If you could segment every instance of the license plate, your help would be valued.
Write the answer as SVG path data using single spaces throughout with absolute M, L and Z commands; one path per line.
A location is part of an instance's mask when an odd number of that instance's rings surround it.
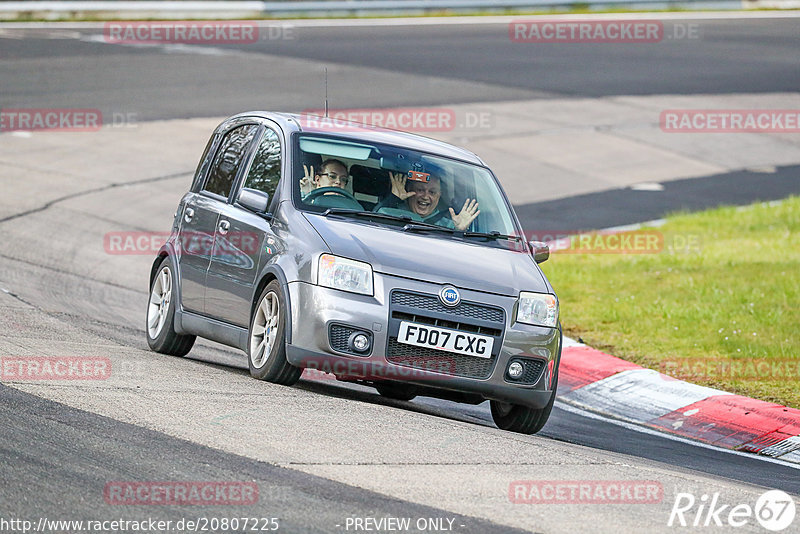
M 401 343 L 482 358 L 490 358 L 494 340 L 492 337 L 469 333 L 427 325 L 401 321 L 397 340 Z

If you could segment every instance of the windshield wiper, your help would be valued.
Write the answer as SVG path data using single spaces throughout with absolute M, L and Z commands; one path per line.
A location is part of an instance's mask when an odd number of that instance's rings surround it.
M 355 210 L 344 208 L 330 208 L 321 213 L 325 216 L 332 215 L 342 215 L 359 216 L 363 217 L 396 221 L 406 223 L 401 229 L 405 231 L 424 231 L 428 230 L 437 231 L 441 231 L 449 233 L 456 233 L 457 231 L 453 229 L 421 221 L 416 220 L 410 216 L 393 215 L 389 214 L 375 212 Z
M 410 216 L 406 216 L 392 215 L 383 213 L 357 210 L 345 208 L 328 208 L 322 214 L 323 216 L 336 215 L 346 215 L 403 222 L 408 223 L 403 226 L 403 231 L 437 231 L 465 237 L 478 237 L 496 240 L 503 239 L 519 242 L 523 239 L 518 236 L 506 235 L 496 231 L 486 233 L 480 232 L 464 232 L 455 229 L 415 220 Z
M 355 210 L 344 208 L 330 208 L 321 213 L 323 216 L 334 215 L 342 215 L 359 216 L 367 218 L 382 219 L 407 223 L 402 228 L 403 231 L 440 231 L 448 233 L 456 233 L 457 231 L 453 229 L 421 221 L 416 220 L 410 216 L 391 215 L 383 213 Z
M 500 232 L 494 231 L 486 233 L 478 232 L 466 232 L 450 228 L 428 223 L 413 222 L 408 224 L 403 227 L 403 231 L 438 231 L 447 233 L 466 238 L 473 237 L 478 237 L 495 240 L 500 239 L 505 239 L 518 242 L 523 240 L 517 236 L 501 234 Z
M 433 224 L 421 222 L 414 222 L 412 223 L 406 224 L 403 228 L 404 231 L 439 231 L 447 233 L 454 234 L 460 232 L 454 229 Z
M 502 234 L 497 231 L 492 231 L 487 233 L 479 232 L 465 232 L 463 237 L 480 237 L 484 238 L 497 240 L 498 239 L 504 239 L 513 241 L 518 242 L 522 241 L 522 238 L 518 236 Z

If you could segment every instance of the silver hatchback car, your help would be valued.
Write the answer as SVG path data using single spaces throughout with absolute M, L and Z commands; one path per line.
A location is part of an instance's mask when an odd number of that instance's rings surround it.
M 296 384 L 305 368 L 375 387 L 382 396 L 407 401 L 419 395 L 476 404 L 489 400 L 493 419 L 499 428 L 522 433 L 536 433 L 547 421 L 555 399 L 562 340 L 557 296 L 537 264 L 550 255 L 545 244 L 525 241 L 518 219 L 495 176 L 477 156 L 466 150 L 420 136 L 345 122 L 272 112 L 248 112 L 231 117 L 213 131 L 188 192 L 181 198 L 169 237 L 152 266 L 146 330 L 149 347 L 164 354 L 186 355 L 198 336 L 246 351 L 252 377 L 286 385 Z

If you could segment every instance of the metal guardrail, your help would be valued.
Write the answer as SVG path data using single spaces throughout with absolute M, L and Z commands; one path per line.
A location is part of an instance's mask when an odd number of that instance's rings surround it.
M 275 11 L 296 12 L 300 11 L 405 10 L 471 9 L 475 8 L 508 9 L 552 4 L 554 0 L 320 0 L 274 1 L 233 0 L 227 1 L 203 0 L 198 1 L 184 0 L 144 0 L 140 1 L 126 0 L 90 0 L 84 1 L 62 0 L 19 0 L 0 2 L 0 7 L 7 10 L 23 9 L 32 10 L 127 10 L 178 9 L 182 10 L 196 8 L 206 10 L 252 9 L 266 11 Z M 601 0 L 602 2 L 622 4 L 629 3 L 641 3 L 641 0 Z M 562 3 L 577 4 L 596 3 L 577 0 L 563 0 Z
M 653 3 L 682 5 L 707 2 L 688 0 L 673 2 L 666 0 L 320 0 L 274 1 L 237 0 L 225 1 L 183 1 L 165 0 L 161 1 L 97 0 L 78 1 L 70 0 L 19 0 L 15 1 L 0 1 L 0 12 L 107 12 L 198 11 L 202 12 L 231 11 L 273 13 L 332 12 L 428 11 L 449 10 L 493 10 L 535 8 L 570 5 L 623 5 Z
M 24 0 L 8 1 L 0 0 L 0 20 L 10 21 L 34 18 L 52 20 L 83 18 L 115 19 L 157 18 L 166 19 L 189 18 L 200 19 L 218 17 L 222 18 L 281 17 L 341 15 L 412 15 L 444 11 L 462 14 L 481 12 L 501 12 L 505 10 L 540 10 L 569 7 L 577 5 L 595 7 L 619 6 L 662 9 L 672 7 L 687 9 L 718 9 L 725 10 L 760 7 L 800 9 L 800 0 L 141 0 Z

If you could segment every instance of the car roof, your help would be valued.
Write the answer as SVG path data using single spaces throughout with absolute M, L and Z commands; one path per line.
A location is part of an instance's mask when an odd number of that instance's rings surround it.
M 254 116 L 269 119 L 278 123 L 287 133 L 296 132 L 314 133 L 331 135 L 355 141 L 370 142 L 391 145 L 418 151 L 431 153 L 483 166 L 486 164 L 471 151 L 434 139 L 419 135 L 401 131 L 367 125 L 360 123 L 331 118 L 327 119 L 309 114 L 296 114 L 279 112 L 259 111 L 252 111 L 239 114 L 232 118 Z

